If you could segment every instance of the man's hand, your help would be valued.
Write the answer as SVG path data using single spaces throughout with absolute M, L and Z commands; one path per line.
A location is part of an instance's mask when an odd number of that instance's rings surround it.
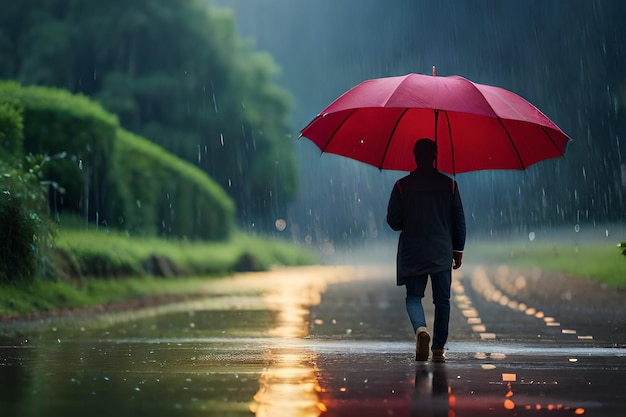
M 462 263 L 463 252 L 453 252 L 453 269 L 458 269 L 461 267 Z

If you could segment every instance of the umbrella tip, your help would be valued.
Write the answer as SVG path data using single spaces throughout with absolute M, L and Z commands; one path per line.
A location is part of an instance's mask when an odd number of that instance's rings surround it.
M 436 76 L 436 68 L 433 64 L 432 69 L 432 76 Z

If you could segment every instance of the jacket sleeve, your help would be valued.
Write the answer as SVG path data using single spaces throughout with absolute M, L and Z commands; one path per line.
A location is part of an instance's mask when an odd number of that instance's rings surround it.
M 403 224 L 403 210 L 400 191 L 399 186 L 397 181 L 394 186 L 389 200 L 387 214 L 387 222 L 391 229 L 397 231 L 402 230 Z
M 453 250 L 461 253 L 464 249 L 466 238 L 466 227 L 463 206 L 456 181 L 454 184 L 454 192 L 452 204 L 452 234 Z

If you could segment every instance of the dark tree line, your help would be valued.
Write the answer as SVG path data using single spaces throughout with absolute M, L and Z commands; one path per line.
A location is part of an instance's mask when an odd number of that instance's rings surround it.
M 229 13 L 212 8 L 206 1 L 196 0 L 20 0 L 0 0 L 0 78 L 16 80 L 25 85 L 35 84 L 62 87 L 74 93 L 83 93 L 101 102 L 105 108 L 118 116 L 122 126 L 146 137 L 186 160 L 196 164 L 218 182 L 236 200 L 241 224 L 263 226 L 285 210 L 286 203 L 294 197 L 297 187 L 295 159 L 288 116 L 291 104 L 289 94 L 274 83 L 277 67 L 270 55 L 254 51 L 253 46 L 237 37 L 234 17 Z

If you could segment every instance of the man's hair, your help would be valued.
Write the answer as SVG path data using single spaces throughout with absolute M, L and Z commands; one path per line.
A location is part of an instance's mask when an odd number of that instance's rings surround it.
M 418 166 L 431 166 L 435 160 L 437 152 L 437 144 L 429 138 L 423 138 L 416 141 L 413 152 L 414 154 L 415 160 Z

